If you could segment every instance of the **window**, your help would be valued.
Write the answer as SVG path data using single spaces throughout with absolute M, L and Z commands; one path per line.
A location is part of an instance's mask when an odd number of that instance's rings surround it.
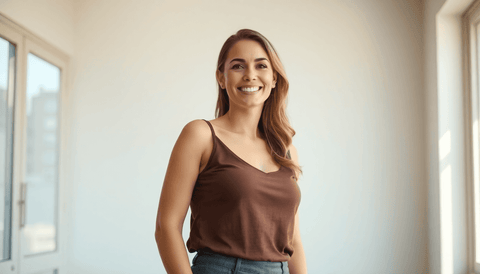
M 44 126 L 45 130 L 51 131 L 56 129 L 56 118 L 54 117 L 46 117 L 44 120 Z
M 46 133 L 43 135 L 44 145 L 44 146 L 48 148 L 53 147 L 56 143 L 56 137 L 55 133 Z
M 63 251 L 61 242 L 65 240 L 62 231 L 64 227 L 65 184 L 62 173 L 64 133 L 61 109 L 66 99 L 66 72 L 68 57 L 50 45 L 0 14 L 0 273 L 53 273 L 62 272 Z
M 44 111 L 45 113 L 54 114 L 57 112 L 57 102 L 54 100 L 53 99 L 45 101 L 44 106 Z

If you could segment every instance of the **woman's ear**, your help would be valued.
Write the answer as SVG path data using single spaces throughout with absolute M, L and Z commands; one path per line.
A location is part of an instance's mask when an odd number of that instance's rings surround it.
M 217 69 L 216 72 L 216 78 L 218 83 L 222 89 L 225 89 L 225 78 L 223 74 L 220 70 Z

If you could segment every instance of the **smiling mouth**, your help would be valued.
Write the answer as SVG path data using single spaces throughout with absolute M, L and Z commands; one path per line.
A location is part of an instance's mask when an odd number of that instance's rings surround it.
M 251 93 L 260 91 L 262 88 L 260 85 L 259 87 L 243 88 L 240 87 L 236 89 L 240 90 L 238 91 L 247 92 L 251 92 Z

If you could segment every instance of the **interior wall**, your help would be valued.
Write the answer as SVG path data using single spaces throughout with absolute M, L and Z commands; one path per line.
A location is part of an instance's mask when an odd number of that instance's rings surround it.
M 0 11 L 67 52 L 72 53 L 72 157 L 70 220 L 71 234 L 67 273 L 165 273 L 153 237 L 158 201 L 171 150 L 183 126 L 193 119 L 213 119 L 216 101 L 215 66 L 221 46 L 228 36 L 242 28 L 252 28 L 262 33 L 273 43 L 285 67 L 290 83 L 287 114 L 297 134 L 294 141 L 304 173 L 299 182 L 302 193 L 300 208 L 300 228 L 310 273 L 428 273 L 427 192 L 423 79 L 423 2 L 414 0 L 396 1 L 307 1 L 291 3 L 272 1 L 162 1 L 73 1 L 73 23 L 66 19 L 66 27 L 48 16 L 58 1 L 44 1 L 43 16 L 31 15 L 23 0 L 9 0 Z M 188 239 L 190 212 L 184 223 L 183 238 Z M 57 11 L 63 15 L 50 15 L 68 18 L 71 13 Z M 71 28 L 70 34 L 64 34 L 64 28 Z
M 18 24 L 29 30 L 33 33 L 59 49 L 69 56 L 74 55 L 74 37 L 75 33 L 74 26 L 74 7 L 73 2 L 76 0 L 0 0 L 0 12 Z
M 73 246 L 71 256 L 72 273 L 164 273 L 153 236 L 158 201 L 171 150 L 183 126 L 193 119 L 213 119 L 216 100 L 215 65 L 222 43 L 239 28 L 252 28 L 264 34 L 276 47 L 290 80 L 288 115 L 297 134 L 294 139 L 305 174 L 299 179 L 303 197 L 300 207 L 300 225 L 310 273 L 425 273 L 428 265 L 427 238 L 424 108 L 423 84 L 422 5 L 421 1 L 363 1 L 282 2 L 274 1 L 225 2 L 221 1 L 142 1 L 141 5 L 133 1 L 76 1 L 75 70 L 73 119 L 74 180 Z M 184 240 L 188 240 L 189 212 L 184 227 Z

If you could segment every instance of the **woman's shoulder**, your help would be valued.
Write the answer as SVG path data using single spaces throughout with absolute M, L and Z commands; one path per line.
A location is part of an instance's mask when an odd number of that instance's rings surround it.
M 208 136 L 211 136 L 211 131 L 209 126 L 205 120 L 203 119 L 197 119 L 189 122 L 185 125 L 182 131 L 182 133 L 190 137 L 196 137 L 200 139 L 204 139 L 207 138 L 208 140 Z
M 181 132 L 178 138 L 175 146 L 178 146 L 182 154 L 186 153 L 190 153 L 194 157 L 200 160 L 206 152 L 211 145 L 210 144 L 212 141 L 212 134 L 208 125 L 204 120 L 200 119 L 196 119 L 186 123 Z
M 201 149 L 204 154 L 212 144 L 213 138 L 212 131 L 206 121 L 208 120 L 201 119 L 197 119 L 189 122 L 185 125 L 183 129 L 181 134 L 184 140 L 188 140 L 187 142 L 196 147 Z

